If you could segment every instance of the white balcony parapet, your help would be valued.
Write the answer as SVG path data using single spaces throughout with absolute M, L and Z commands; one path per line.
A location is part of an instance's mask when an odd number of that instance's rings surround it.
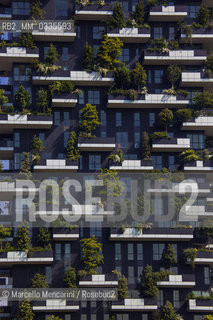
M 54 170 L 58 170 L 77 171 L 78 169 L 78 165 L 66 165 L 66 160 L 64 159 L 47 159 L 45 165 L 35 165 L 34 167 L 34 171 L 36 172 L 46 170 L 50 171 Z
M 183 122 L 182 125 L 182 130 L 201 130 L 205 131 L 206 134 L 210 136 L 211 134 L 212 136 L 213 122 L 213 116 L 200 116 L 196 118 L 195 117 L 194 121 Z
M 49 311 L 59 311 L 57 312 L 75 311 L 79 310 L 79 306 L 77 302 L 76 301 L 76 305 L 68 305 L 66 300 L 58 299 L 47 299 L 46 301 L 46 305 L 33 305 L 33 311 L 44 311 L 42 312 Z
M 188 64 L 186 65 L 193 64 L 200 64 L 205 62 L 207 57 L 208 56 L 204 55 L 195 54 L 196 50 L 169 50 L 168 54 L 162 54 L 158 53 L 154 54 L 150 54 L 145 52 L 144 59 L 144 64 L 159 64 L 159 63 L 167 65 L 171 64 L 171 62 L 177 64 Z
M 157 308 L 157 304 L 150 305 L 146 305 L 145 303 L 145 299 L 140 299 L 136 298 L 138 299 L 124 299 L 124 304 L 119 305 L 118 303 L 116 306 L 116 302 L 112 304 L 111 308 L 112 308 L 113 311 L 121 311 L 119 310 L 126 311 L 145 311 L 149 311 L 156 310 Z
M 101 7 L 98 5 L 90 5 L 83 7 L 80 5 L 76 5 L 75 14 L 76 18 L 79 20 L 97 20 L 97 21 L 109 19 L 113 14 L 113 6 L 109 4 L 102 7 Z
M 155 7 L 154 7 L 150 10 L 149 19 L 151 21 L 174 21 L 183 20 L 187 15 L 187 11 L 183 6 L 183 11 L 178 11 L 175 9 L 179 7 L 173 6 L 167 5 L 169 6 L 165 6 L 159 7 L 159 10 L 155 10 Z
M 212 313 L 213 311 L 213 305 L 212 300 L 209 300 L 209 305 L 199 305 L 197 304 L 197 300 L 195 299 L 189 299 L 189 311 L 198 312 L 207 312 Z
M 158 286 L 163 287 L 191 287 L 196 285 L 196 282 L 194 281 L 187 281 L 183 280 L 183 276 L 181 275 L 169 275 L 168 278 L 168 280 L 158 281 L 157 284 Z
M 28 263 L 41 263 L 39 264 L 48 263 L 52 263 L 53 261 L 53 257 L 47 257 L 43 256 L 39 257 L 28 257 L 26 252 L 18 251 L 9 251 L 11 252 L 7 252 L 7 256 L 4 258 L 0 257 L 0 263 L 8 264 L 13 263 L 11 264 Z
M 201 87 L 209 86 L 213 84 L 213 78 L 202 77 L 202 76 L 201 72 L 182 72 L 181 79 L 181 85 L 184 86 L 203 86 Z
M 62 233 L 53 233 L 53 240 L 60 241 L 68 241 L 75 240 L 79 239 L 79 233 L 75 232 L 77 233 L 64 233 L 60 232 Z
M 175 239 L 179 241 L 185 241 L 193 239 L 193 234 L 185 234 L 180 232 L 170 233 L 165 231 L 160 233 L 153 232 L 152 234 L 151 229 L 149 233 L 144 233 L 143 230 L 139 230 L 136 228 L 126 228 L 124 232 L 122 233 L 111 233 L 110 236 L 110 240 L 115 241 L 134 241 L 132 240 L 141 241 L 158 241 L 160 240 L 165 241 L 169 241 L 173 239 Z
M 197 160 L 199 161 L 195 161 L 195 165 L 193 166 L 187 165 L 189 164 L 184 165 L 184 171 L 195 172 L 213 172 L 213 165 L 204 166 L 204 164 L 202 160 Z
M 117 166 L 110 166 L 110 169 L 114 169 L 118 171 L 140 171 L 149 170 L 153 170 L 153 166 L 152 165 L 148 166 L 142 166 L 141 164 L 141 160 L 124 160 L 122 164 L 123 165 Z
M 7 47 L 6 49 L 6 53 L 4 53 L 0 52 L 0 58 L 3 57 L 17 57 L 24 58 L 22 57 L 35 58 L 39 58 L 39 53 L 27 53 L 27 49 L 22 47 Z
M 154 108 L 162 108 L 163 105 L 176 108 L 180 106 L 185 106 L 189 104 L 189 100 L 183 99 L 177 99 L 177 96 L 168 95 L 162 94 L 149 94 L 145 95 L 144 99 L 137 99 L 133 101 L 128 99 L 124 97 L 115 97 L 109 96 L 108 99 L 108 107 L 113 108 L 130 108 L 128 107 L 137 108 L 149 108 L 147 107 Z
M 104 86 L 111 85 L 111 84 L 114 80 L 114 78 L 112 77 L 102 76 L 97 72 L 87 73 L 89 72 L 83 71 L 71 71 L 70 73 L 71 81 L 72 81 L 77 84 L 82 85 L 86 85 L 90 86 L 97 85 Z
M 35 40 L 42 41 L 57 41 L 64 42 L 62 41 L 69 42 L 73 42 L 76 37 L 76 33 L 75 31 L 67 32 L 66 30 L 66 32 L 62 29 L 55 30 L 55 28 L 52 30 L 48 29 L 44 30 L 33 30 L 32 32 L 32 36 L 33 36 Z
M 153 143 L 152 146 L 153 151 L 157 151 L 168 152 L 172 151 L 177 152 L 190 148 L 190 139 L 188 138 L 177 138 L 177 142 L 175 143 Z
M 53 107 L 75 107 L 78 101 L 78 99 L 76 98 L 58 98 L 54 97 L 56 98 L 52 98 L 52 103 Z
M 132 43 L 136 42 L 138 43 L 142 43 L 147 42 L 150 38 L 151 35 L 150 30 L 148 33 L 144 32 L 139 32 L 139 28 L 134 28 L 128 27 L 130 28 L 125 28 L 119 29 L 119 31 L 114 33 L 109 31 L 107 34 L 110 37 L 115 37 L 120 38 L 123 42 Z
M 95 287 L 111 287 L 116 286 L 118 285 L 118 281 L 112 280 L 106 280 L 106 278 L 104 274 L 102 275 L 94 275 L 90 276 L 93 278 L 90 280 L 80 280 L 79 282 L 79 286 L 88 287 L 94 286 Z

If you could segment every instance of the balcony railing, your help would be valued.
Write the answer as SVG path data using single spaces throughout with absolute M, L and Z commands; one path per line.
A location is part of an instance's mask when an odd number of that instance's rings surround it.
M 173 138 L 169 139 L 158 139 L 153 141 L 152 147 L 153 151 L 169 152 L 171 151 L 175 152 L 179 152 L 190 148 L 190 139 L 188 138 Z
M 83 277 L 80 278 L 79 282 L 79 286 L 87 287 L 114 287 L 118 285 L 118 280 L 116 275 L 112 274 L 104 274 L 100 275 L 90 275 Z
M 213 29 L 207 28 L 194 28 L 192 31 L 192 35 L 187 40 L 186 32 L 183 30 L 181 30 L 181 41 L 183 42 L 190 41 L 193 43 L 201 43 L 205 46 L 203 47 L 207 48 L 207 49 L 212 46 L 213 34 Z
M 213 265 L 213 252 L 211 251 L 198 251 L 196 256 L 195 263 L 198 264 L 208 264 Z
M 121 29 L 117 28 L 115 29 L 108 29 L 107 34 L 108 36 L 113 37 L 117 37 L 121 39 L 123 41 L 129 43 L 127 42 L 136 43 L 142 43 L 147 42 L 150 38 L 151 36 L 150 29 L 146 28 L 123 28 Z
M 213 311 L 213 300 L 209 299 L 189 299 L 189 306 L 188 310 L 191 311 L 196 312 L 194 311 L 201 312 L 207 312 L 211 314 Z
M 191 287 L 196 285 L 195 279 L 195 275 L 191 274 L 186 274 L 182 275 L 168 275 L 165 280 L 161 280 L 157 282 L 157 285 L 160 287 Z
M 57 170 L 63 171 L 67 171 L 76 172 L 78 169 L 78 161 L 74 161 L 67 159 L 41 159 L 39 163 L 39 164 L 34 166 L 34 170 L 35 172 L 54 171 L 59 171 Z
M 153 165 L 152 160 L 124 160 L 122 164 L 118 163 L 110 163 L 110 169 L 114 169 L 118 171 L 124 171 L 135 172 L 140 171 L 153 170 Z
M 211 116 L 200 116 L 196 118 L 192 118 L 190 121 L 184 122 L 183 121 L 181 130 L 200 130 L 205 131 L 205 134 L 209 136 L 213 135 L 212 134 L 213 122 L 213 117 Z
M 196 161 L 188 163 L 184 165 L 184 171 L 193 172 L 213 172 L 213 162 L 212 160 L 204 161 L 198 160 L 200 161 Z
M 53 95 L 52 99 L 52 103 L 53 107 L 75 107 L 78 101 L 78 95 L 76 94 L 66 93 L 64 93 L 59 95 L 55 94 Z
M 75 40 L 76 34 L 76 30 L 74 26 L 74 25 L 69 27 L 71 28 L 67 29 L 63 29 L 65 28 L 59 26 L 58 28 L 54 27 L 55 28 L 49 28 L 44 24 L 39 24 L 37 27 L 36 25 L 33 31 L 32 30 L 32 35 L 36 41 L 49 41 L 53 40 L 54 41 L 58 41 L 62 42 L 64 41 L 68 42 L 72 42 Z
M 85 151 L 93 150 L 96 151 L 96 150 L 101 151 L 112 151 L 116 146 L 114 137 L 109 137 L 101 138 L 103 137 L 85 138 L 82 137 L 78 138 L 78 146 L 80 150 Z
M 153 7 L 150 9 L 149 20 L 152 21 L 176 21 L 183 20 L 187 15 L 187 6 L 180 5 L 172 6 L 168 5 L 170 6 L 159 6 Z
M 204 72 L 182 72 L 181 81 L 181 85 L 184 86 L 191 86 L 208 87 L 212 85 L 213 83 L 213 77 L 209 78 L 207 76 Z
M 33 311 L 38 312 L 54 312 L 52 311 L 59 312 L 73 312 L 79 310 L 79 302 L 77 301 L 68 300 L 58 299 L 48 299 L 44 301 L 34 301 L 32 307 Z
M 91 86 L 95 85 L 100 86 L 106 86 L 111 85 L 114 80 L 112 72 L 109 72 L 105 75 L 103 76 L 99 74 L 101 73 L 95 72 L 89 73 L 85 71 L 71 71 L 70 73 L 71 81 L 79 85 L 84 85 Z
M 111 17 L 113 13 L 113 5 L 111 4 L 107 4 L 102 6 L 97 4 L 95 4 L 83 6 L 79 4 L 76 4 L 75 9 L 75 14 L 77 19 L 82 20 L 103 20 L 107 19 Z
M 77 228 L 73 228 L 71 231 L 70 228 L 54 228 L 53 231 L 53 240 L 60 241 L 77 240 L 79 237 L 79 229 Z
M 48 264 L 53 262 L 53 252 L 51 251 L 36 251 L 34 252 L 28 257 L 26 252 L 18 251 L 11 251 L 7 252 L 0 252 L 0 263 L 3 264 L 23 264 L 27 263 L 32 264 Z
M 198 49 L 194 49 L 196 50 L 169 50 L 169 52 L 151 52 L 147 50 L 145 51 L 144 56 L 144 63 L 147 64 L 159 64 L 159 63 L 167 65 L 171 63 L 171 62 L 177 64 L 188 64 L 186 65 L 193 64 L 199 64 L 204 63 L 207 57 L 207 55 L 206 50 Z
M 112 311 L 152 311 L 157 309 L 157 304 L 156 300 L 150 298 L 146 298 L 144 299 L 126 299 L 117 301 L 113 301 L 111 307 Z

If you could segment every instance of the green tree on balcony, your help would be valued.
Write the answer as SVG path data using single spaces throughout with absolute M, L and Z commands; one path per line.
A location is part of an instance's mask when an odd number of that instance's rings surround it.
M 120 62 L 114 72 L 114 81 L 115 79 L 116 88 L 127 89 L 131 84 L 131 73 L 129 69 L 128 69 L 124 63 Z
M 98 176 L 99 179 L 103 181 L 103 185 L 104 187 L 99 193 L 100 196 L 103 197 L 104 201 L 106 201 L 108 196 L 111 197 L 119 197 L 121 194 L 124 188 L 117 171 L 113 169 L 101 169 L 101 171 L 99 175 Z
M 115 274 L 118 278 L 118 299 L 127 299 L 129 297 L 128 288 L 128 283 L 127 278 L 118 271 L 117 270 L 113 270 L 112 273 Z
M 32 17 L 32 18 L 36 20 L 37 19 L 43 19 L 45 15 L 46 12 L 41 8 L 42 4 L 40 0 L 33 0 L 35 1 L 31 1 L 30 10 L 30 14 Z
M 79 159 L 80 157 L 80 153 L 77 144 L 77 137 L 75 131 L 71 131 L 69 137 L 67 144 L 66 151 L 66 157 L 70 160 L 74 161 Z
M 94 270 L 104 262 L 104 257 L 102 253 L 102 244 L 97 241 L 95 237 L 96 236 L 93 236 L 89 238 L 85 238 L 81 240 L 80 239 L 81 245 L 81 254 L 84 267 L 84 269 L 87 273 L 88 274 L 96 274 L 96 270 Z
M 24 221 L 22 225 L 18 226 L 17 231 L 16 240 L 17 246 L 17 250 L 22 251 L 29 251 L 31 248 L 31 237 L 29 228 L 26 222 Z
M 94 70 L 94 48 L 86 42 L 84 46 L 83 55 L 82 63 L 84 70 L 87 70 L 85 71 L 90 72 Z
M 142 141 L 141 145 L 142 151 L 142 159 L 150 159 L 151 154 L 151 150 L 149 136 L 145 130 L 142 135 Z
M 41 158 L 40 156 L 42 152 L 44 149 L 43 143 L 40 137 L 39 137 L 35 135 L 34 136 L 32 142 L 32 150 L 31 148 L 32 161 L 35 160 L 35 164 L 38 164 Z
M 5 96 L 5 90 L 4 89 L 0 89 L 0 106 L 1 106 L 8 103 L 8 98 L 9 97 Z
M 159 292 L 155 278 L 154 274 L 152 270 L 152 266 L 148 265 L 144 268 L 141 279 L 141 284 L 142 294 L 146 297 L 156 298 L 157 297 Z
M 66 270 L 63 281 L 66 288 L 76 288 L 77 286 L 77 282 L 76 269 L 72 267 L 68 267 L 70 268 Z
M 32 307 L 30 301 L 26 300 L 21 302 L 20 301 L 18 312 L 18 320 L 33 320 L 35 315 L 34 314 L 32 310 Z
M 21 161 L 21 168 L 19 173 L 22 178 L 27 179 L 33 178 L 32 177 L 31 168 L 30 153 L 28 152 L 23 152 L 24 158 L 25 159 Z
M 47 280 L 45 279 L 47 279 L 46 275 L 38 273 L 37 272 L 31 280 L 31 287 L 34 288 L 49 288 L 48 283 L 47 285 Z
M 131 74 L 133 85 L 137 87 L 139 94 L 143 88 L 141 87 L 146 85 L 147 78 L 147 75 L 145 70 L 143 66 L 139 63 L 141 62 L 137 62 L 134 69 L 131 72 Z
M 176 112 L 176 116 L 178 121 L 183 122 L 185 122 L 191 119 L 192 115 L 192 109 L 186 108 L 180 108 L 182 109 L 178 109 Z
M 213 104 L 213 93 L 208 91 L 205 91 L 201 93 L 195 93 L 195 94 L 192 101 L 193 101 L 193 104 L 199 109 L 204 109 L 211 108 Z
M 100 123 L 99 118 L 98 112 L 96 106 L 94 106 L 90 104 L 86 104 L 82 109 L 80 126 L 81 131 L 80 134 L 81 137 L 85 137 L 90 138 L 95 137 L 92 133 L 97 127 L 101 125 L 101 121 Z
M 171 94 L 173 89 L 174 92 L 174 87 L 176 82 L 181 78 L 181 68 L 175 65 L 170 65 L 167 69 L 167 75 L 168 79 L 172 86 L 170 90 L 171 90 Z
M 15 97 L 15 106 L 24 113 L 24 114 L 29 112 L 30 111 L 26 108 L 29 108 L 31 104 L 31 95 L 28 90 L 25 89 L 23 85 L 21 85 L 16 92 Z
M 179 318 L 179 317 L 174 308 L 172 304 L 170 303 L 172 302 L 167 301 L 166 302 L 162 309 L 162 318 L 160 319 L 165 320 L 178 320 Z
M 162 260 L 165 266 L 170 268 L 173 265 L 177 263 L 177 258 L 175 250 L 172 246 L 173 245 L 169 244 L 164 248 L 162 255 Z
M 201 319 L 204 320 L 213 320 L 213 315 L 210 314 L 205 316 Z
M 59 55 L 57 50 L 53 43 L 51 43 L 46 53 L 46 55 L 45 59 L 47 63 L 52 64 L 53 64 L 53 65 L 57 63 Z
M 62 318 L 58 318 L 60 317 L 53 315 L 51 315 L 47 317 L 46 320 L 62 320 Z
M 209 22 L 211 17 L 210 15 L 210 11 L 207 7 L 202 5 L 200 8 L 198 15 L 196 20 L 197 22 L 201 27 L 202 28 L 204 28 L 208 26 L 208 22 Z
M 25 32 L 27 33 L 21 33 L 20 38 L 20 44 L 22 47 L 29 48 L 33 49 L 37 47 L 36 46 L 33 39 L 32 34 L 29 32 Z
M 184 151 L 178 156 L 182 159 L 182 161 L 186 163 L 189 162 L 193 162 L 201 159 L 200 158 L 196 153 L 195 150 L 191 149 L 188 149 Z
M 133 19 L 135 20 L 138 26 L 142 26 L 144 22 L 144 2 L 143 0 L 139 2 L 136 5 L 135 11 L 132 14 Z
M 43 88 L 39 90 L 38 90 L 36 94 L 36 101 L 37 111 L 40 112 L 46 113 L 48 112 L 49 98 L 48 91 Z
M 3 239 L 10 237 L 12 230 L 12 228 L 10 227 L 5 227 L 4 225 L 0 225 L 0 249 L 2 249 L 3 245 Z
M 50 242 L 51 238 L 50 231 L 49 232 L 48 228 L 43 227 L 39 229 L 38 240 L 44 247 L 44 248 L 48 248 L 47 247 Z
M 117 2 L 114 5 L 113 10 L 113 14 L 110 21 L 110 27 L 115 28 L 117 28 L 122 29 L 125 25 L 125 18 L 122 6 L 123 5 Z
M 105 68 L 109 70 L 112 70 L 119 61 L 118 58 L 120 56 L 122 47 L 123 47 L 123 43 L 119 38 L 115 37 L 109 37 L 106 35 L 104 35 L 104 38 L 99 47 L 98 46 L 97 60 L 101 67 Z
M 163 109 L 158 115 L 158 122 L 159 126 L 164 128 L 167 133 L 168 131 L 168 125 L 170 125 L 173 121 L 174 115 L 173 117 L 173 112 L 167 108 Z

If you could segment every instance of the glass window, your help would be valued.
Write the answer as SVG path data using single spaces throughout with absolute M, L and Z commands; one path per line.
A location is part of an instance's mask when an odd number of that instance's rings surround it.
M 132 266 L 128 266 L 128 283 L 130 284 L 134 284 L 134 279 L 135 281 L 134 276 L 134 267 Z
M 130 58 L 129 55 L 129 48 L 123 48 L 121 51 L 121 55 L 117 58 L 121 61 L 127 63 L 129 63 Z
M 43 133 L 39 133 L 39 137 L 41 140 L 43 144 L 44 147 L 45 145 L 45 134 Z
M 192 18 L 192 19 L 196 18 L 199 12 L 200 8 L 200 6 L 198 5 L 188 5 L 187 8 L 187 16 L 188 18 Z
M 96 314 L 92 314 L 91 316 L 91 320 L 96 320 Z
M 79 94 L 79 104 L 84 104 L 84 91 L 82 88 Z
M 63 47 L 62 50 L 62 61 L 68 61 L 69 59 L 69 52 L 68 47 Z
M 18 147 L 19 149 L 20 145 L 20 133 L 16 132 L 14 134 L 14 147 Z
M 12 14 L 15 15 L 29 15 L 30 13 L 30 3 L 28 2 L 12 2 Z
M 117 243 L 115 245 L 115 260 L 121 260 L 121 244 Z
M 149 127 L 153 127 L 155 122 L 155 113 L 151 112 L 149 114 Z
M 87 314 L 81 314 L 81 320 L 87 320 Z
M 30 68 L 23 65 L 22 66 L 18 66 L 14 67 L 13 72 L 13 77 L 14 81 L 20 81 L 18 82 L 29 81 L 30 79 L 30 70 L 31 70 Z
M 52 280 L 52 270 L 50 266 L 46 266 L 48 267 L 45 267 L 45 271 L 46 279 L 48 284 L 51 284 Z
M 106 127 L 107 123 L 106 118 L 106 112 L 103 110 L 101 110 L 100 115 L 101 123 L 101 127 Z
M 121 148 L 128 148 L 128 132 L 117 132 L 116 135 L 116 143 L 118 146 L 119 144 Z
M 76 32 L 77 34 L 77 38 L 80 39 L 81 35 L 81 31 L 80 26 L 77 26 Z
M 164 304 L 163 297 L 163 290 L 159 290 L 159 293 L 157 299 L 157 303 L 158 307 L 160 307 Z
M 143 266 L 138 266 L 137 271 L 138 282 L 140 283 L 141 282 L 141 278 L 143 271 Z
M 56 0 L 56 16 L 66 17 L 67 15 L 67 0 Z
M 64 126 L 69 126 L 70 125 L 69 112 L 64 112 Z
M 209 267 L 204 267 L 204 283 L 207 285 L 211 284 L 210 283 L 210 272 Z
M 151 70 L 147 70 L 147 80 L 148 84 L 151 84 L 152 82 L 152 71 Z
M 173 27 L 169 27 L 169 40 L 174 40 L 175 38 L 175 28 Z
M 54 112 L 54 124 L 55 126 L 59 126 L 60 124 L 60 112 Z
M 105 30 L 104 26 L 93 26 L 93 39 L 102 39 L 103 34 L 104 32 L 104 28 Z
M 121 127 L 122 125 L 122 114 L 120 112 L 116 112 L 116 127 Z
M 94 234 L 95 237 L 102 237 L 102 224 L 99 222 L 90 222 L 90 236 L 91 238 Z
M 179 308 L 179 291 L 178 290 L 174 290 L 173 293 L 173 304 L 174 308 Z
M 153 203 L 154 209 L 154 215 L 163 215 L 164 209 L 163 203 L 163 199 L 159 198 L 155 198 Z
M 134 257 L 133 244 L 128 244 L 128 260 L 134 260 Z
M 127 18 L 129 15 L 129 4 L 128 6 L 129 2 L 128 1 L 124 1 L 122 0 L 121 2 L 123 10 L 124 13 Z
M 148 320 L 148 315 L 146 314 L 142 314 L 142 320 Z
M 22 153 L 15 153 L 14 156 L 14 169 L 17 170 L 21 168 L 21 161 L 22 161 L 24 156 L 23 155 Z
M 134 115 L 134 127 L 140 127 L 140 113 L 139 112 L 135 112 Z
M 65 259 L 69 259 L 71 255 L 71 244 L 69 243 L 65 243 L 65 256 L 64 254 Z
M 135 132 L 134 135 L 134 147 L 136 148 L 140 148 L 140 134 L 141 136 L 140 132 Z
M 71 320 L 71 315 L 67 314 L 67 316 L 66 314 L 64 320 Z
M 157 84 L 161 84 L 163 80 L 163 74 L 164 74 L 163 70 L 154 70 L 154 83 Z
M 99 170 L 101 167 L 101 156 L 99 155 L 89 155 L 89 170 Z
M 55 246 L 55 260 L 61 260 L 61 244 L 60 243 L 56 243 Z
M 143 260 L 143 244 L 139 243 L 137 245 L 137 260 Z
M 117 314 L 117 316 L 116 320 L 129 320 L 129 315 L 127 314 Z
M 165 245 L 163 244 L 153 244 L 153 259 L 154 261 L 162 259 L 161 258 L 162 254 L 165 247 Z
M 162 34 L 163 36 L 162 31 L 162 27 L 157 26 L 159 27 L 154 27 L 153 30 L 153 38 L 156 39 L 162 38 Z
M 57 155 L 58 159 L 65 159 L 65 154 L 63 153 L 58 153 L 58 157 Z
M 176 170 L 175 169 L 175 157 L 173 156 L 169 156 L 169 169 L 172 171 Z
M 95 59 L 97 57 L 98 49 L 99 45 L 93 45 L 93 55 Z
M 68 132 L 64 132 L 64 147 L 67 147 L 67 145 L 70 133 Z
M 190 147 L 194 149 L 205 149 L 204 135 L 202 134 L 187 134 L 187 138 L 191 139 L 190 140 Z
M 93 104 L 100 104 L 100 92 L 97 90 L 89 90 L 88 93 L 88 103 Z
M 158 169 L 162 169 L 162 156 L 151 156 L 151 157 L 153 161 L 153 165 L 155 170 L 157 168 Z

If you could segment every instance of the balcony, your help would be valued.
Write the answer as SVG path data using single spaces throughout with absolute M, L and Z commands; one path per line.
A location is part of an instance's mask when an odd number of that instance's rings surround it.
M 153 165 L 152 160 L 124 160 L 122 164 L 118 163 L 112 163 L 109 168 L 110 170 L 113 169 L 117 171 L 132 172 L 137 172 L 149 170 L 153 170 L 154 169 Z
M 24 264 L 51 264 L 53 261 L 53 252 L 51 251 L 34 251 L 30 257 L 28 257 L 26 252 L 18 251 L 10 251 L 8 252 L 1 252 L 0 255 L 0 263 L 5 265 Z
M 52 106 L 55 107 L 62 107 L 60 108 L 69 107 L 71 108 L 75 107 L 78 102 L 78 96 L 75 94 L 68 93 L 64 93 L 59 95 L 54 94 L 52 100 Z
M 0 159 L 3 160 L 12 160 L 13 158 L 14 147 L 13 146 L 13 141 L 11 140 L 2 140 L 4 141 L 0 141 Z
M 42 41 L 65 42 L 72 42 L 75 40 L 76 36 L 76 34 L 74 26 L 71 26 L 70 30 L 63 30 L 63 28 L 57 27 L 59 28 L 55 28 L 55 27 L 52 29 L 45 26 L 42 30 L 40 27 L 36 30 L 33 30 L 32 33 L 33 38 L 37 41 Z
M 178 183 L 174 183 L 168 184 L 167 180 L 165 183 L 165 185 L 164 187 L 160 181 L 159 186 L 157 185 L 147 189 L 147 192 L 150 193 L 156 194 L 158 193 L 163 194 L 176 193 L 180 193 L 180 190 L 184 190 L 185 193 L 193 193 L 193 192 L 201 194 L 208 194 L 211 192 L 209 183 L 200 183 L 194 182 L 190 183 L 190 187 L 189 184 L 189 182 L 183 183 L 185 182 Z M 188 188 L 188 192 L 187 190 Z
M 51 115 L 17 115 L 19 114 L 14 115 L 4 114 L 0 114 L 0 133 L 13 133 L 14 128 L 15 129 L 23 129 L 21 128 L 28 129 L 50 129 L 53 123 Z
M 197 312 L 208 312 L 210 315 L 213 311 L 213 300 L 207 299 L 189 299 L 189 302 L 188 311 Z
M 125 96 L 114 96 L 109 94 L 108 97 L 108 105 L 106 105 L 110 108 L 161 108 L 165 106 L 169 108 L 174 108 L 181 107 L 185 106 L 189 104 L 189 100 L 185 97 L 179 95 L 175 96 L 162 94 L 158 94 L 138 95 L 138 96 L 136 100 L 131 100 L 129 99 Z
M 8 289 L 9 289 L 13 287 L 13 278 L 11 277 L 2 277 L 2 274 L 0 277 L 0 289 L 5 289 L 3 288 Z
M 172 138 L 170 139 L 162 139 L 154 140 L 153 144 L 152 145 L 152 151 L 157 152 L 180 152 L 190 148 L 190 139 L 188 138 Z
M 89 138 L 85 138 L 81 137 L 83 138 L 78 138 L 78 147 L 80 151 L 104 151 L 102 152 L 109 151 L 113 151 L 116 146 L 115 142 L 115 138 L 107 137 L 102 138 L 102 137 Z
M 157 282 L 157 286 L 162 287 L 167 287 L 167 288 L 171 287 L 171 288 L 175 287 L 188 288 L 192 287 L 196 285 L 195 278 L 196 277 L 192 274 L 186 274 L 182 275 L 168 275 L 168 276 L 165 280 Z
M 121 28 L 123 29 L 116 28 L 118 29 L 109 30 L 107 33 L 107 35 L 111 37 L 115 37 L 120 38 L 123 42 L 128 43 L 145 43 L 149 40 L 151 36 L 150 29 L 146 28 Z
M 11 8 L 3 7 L 1 7 L 0 10 L 0 19 L 6 20 L 7 19 L 12 19 L 12 15 Z
M 37 48 L 33 49 L 20 47 L 2 47 L 4 48 L 0 48 L 0 58 L 1 64 L 10 62 L 11 63 L 20 62 L 31 63 L 33 58 L 39 58 L 39 49 Z
M 74 241 L 78 239 L 79 237 L 79 229 L 77 228 L 73 228 L 71 231 L 70 228 L 57 228 L 53 230 L 53 240 L 58 241 Z
M 70 73 L 71 81 L 73 81 L 76 85 L 89 86 L 111 86 L 113 81 L 114 81 L 113 74 L 110 72 L 108 72 L 106 76 L 102 76 L 97 72 L 95 72 L 89 73 L 85 71 L 71 71 Z
M 182 72 L 181 81 L 181 85 L 185 87 L 208 87 L 212 86 L 213 82 L 213 77 L 209 78 L 202 72 Z
M 3 201 L 12 200 L 15 195 L 15 183 L 13 182 L 1 181 L 0 184 L 0 201 Z
M 114 287 L 118 286 L 118 283 L 117 276 L 113 274 L 104 274 L 100 275 L 89 275 L 80 278 L 79 285 L 81 287 Z
M 56 299 L 48 299 L 44 301 L 34 301 L 33 304 L 33 308 L 32 306 L 33 311 L 38 312 L 74 312 L 79 310 L 79 302 L 77 301 L 68 300 Z
M 111 306 L 111 310 L 114 311 L 124 312 L 127 311 L 131 312 L 148 311 L 146 312 L 150 311 L 157 310 L 157 301 L 151 298 L 140 299 L 136 298 L 138 299 L 131 298 L 133 299 L 125 299 L 118 301 L 113 301 Z
M 213 251 L 199 251 L 198 250 L 197 255 L 195 259 L 195 264 L 206 264 L 213 265 Z
M 190 172 L 205 173 L 209 172 L 213 172 L 213 161 L 211 160 L 207 161 L 197 161 L 189 163 L 184 165 L 184 171 Z
M 94 20 L 99 21 L 108 19 L 112 16 L 113 12 L 113 6 L 112 4 L 108 4 L 101 6 L 96 4 L 83 6 L 77 4 L 75 7 L 75 15 L 78 20 Z
M 77 161 L 73 161 L 66 159 L 41 159 L 39 163 L 39 164 L 34 166 L 34 172 L 76 172 L 78 169 L 78 163 Z
M 193 121 L 183 122 L 182 124 L 182 128 L 180 129 L 190 131 L 196 130 L 200 130 L 205 131 L 205 134 L 209 136 L 211 136 L 213 132 L 213 117 L 211 116 L 200 116 L 198 117 L 193 119 Z
M 197 65 L 205 63 L 207 57 L 206 50 L 203 50 L 198 49 L 194 50 L 171 50 L 168 52 L 158 53 L 160 52 L 153 52 L 145 51 L 144 58 L 144 64 L 149 65 L 149 64 L 154 65 L 158 65 L 159 63 L 163 65 L 177 64 L 180 65 Z
M 149 17 L 149 21 L 159 21 L 166 22 L 175 21 L 179 21 L 184 20 L 187 16 L 187 6 L 179 5 L 173 6 L 167 5 L 169 6 L 160 6 L 152 7 L 150 10 Z
M 154 228 L 154 227 L 150 229 L 145 229 L 139 230 L 136 228 L 126 228 L 124 232 L 119 228 L 115 228 L 111 230 L 110 239 L 110 240 L 115 241 L 173 241 L 171 240 L 180 241 L 189 241 L 194 238 L 193 237 L 193 229 L 189 228 Z
M 188 40 L 184 30 L 181 30 L 181 37 L 180 39 L 182 43 L 189 41 L 193 43 L 198 43 L 203 45 L 206 49 L 210 49 L 212 48 L 213 40 L 213 29 L 207 28 L 202 28 L 198 29 L 198 28 L 192 30 L 192 33 L 191 38 L 190 36 Z

